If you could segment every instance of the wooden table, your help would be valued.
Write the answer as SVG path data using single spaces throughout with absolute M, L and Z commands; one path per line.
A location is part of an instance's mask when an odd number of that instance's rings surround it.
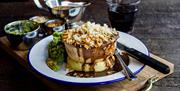
M 153 91 L 171 91 L 169 90 L 175 91 L 179 91 L 180 89 L 180 79 L 179 81 L 180 75 L 180 70 L 179 72 L 180 66 L 180 60 L 179 62 L 180 56 L 180 41 L 179 43 L 180 35 L 180 26 L 179 28 L 180 22 L 180 1 L 178 0 L 142 0 L 141 5 L 140 3 L 139 11 L 135 25 L 135 31 L 131 34 L 136 37 L 143 41 L 150 51 L 151 52 L 161 57 L 166 59 L 171 62 L 175 64 L 175 72 L 171 75 L 166 77 L 166 78 L 156 82 L 152 90 Z M 37 12 L 36 8 L 32 8 L 35 6 L 31 4 L 33 3 L 26 3 L 25 5 L 22 3 L 16 3 L 12 4 L 8 4 L 11 8 L 6 7 L 3 3 L 1 6 L 6 8 L 1 8 L 5 11 L 9 11 L 9 12 L 2 13 L 1 11 L 1 16 L 0 20 L 2 21 L 6 21 L 6 23 L 2 22 L 0 22 L 5 24 L 10 21 L 14 20 L 14 18 L 18 19 L 23 17 L 25 18 L 37 14 Z M 86 13 L 84 20 L 89 20 L 94 21 L 100 23 L 108 23 L 108 21 L 106 9 L 105 0 L 96 0 L 96 2 L 91 6 L 87 8 Z M 29 8 L 28 9 L 28 10 L 21 12 L 16 13 L 16 11 L 22 8 L 23 7 Z M 18 5 L 17 6 L 12 12 L 11 10 L 14 5 Z M 68 85 L 67 87 L 63 87 L 66 88 L 70 88 Z M 36 13 L 32 12 L 36 10 Z M 111 85 L 109 87 L 111 90 Z M 97 89 L 93 88 L 95 89 L 93 90 L 99 90 Z M 30 10 L 31 12 L 27 11 Z M 117 89 L 118 91 L 118 88 L 114 88 Z M 74 87 L 71 88 L 74 89 Z
M 149 79 L 154 76 L 158 78 L 158 80 L 159 80 L 173 73 L 174 71 L 174 64 L 171 63 L 166 60 L 163 59 L 159 57 L 152 54 L 150 54 L 150 56 L 167 65 L 170 67 L 170 73 L 168 74 L 163 74 L 155 70 L 148 66 L 145 66 L 141 72 L 137 74 L 137 79 L 132 81 L 126 79 L 126 80 L 120 82 L 116 82 L 112 84 L 97 86 L 80 86 L 68 85 L 60 84 L 56 82 L 42 76 L 43 75 L 38 74 L 29 66 L 27 58 L 28 52 L 28 50 L 24 51 L 19 50 L 15 50 L 10 47 L 10 44 L 7 38 L 8 37 L 0 37 L 0 47 L 4 49 L 4 51 L 5 51 L 15 58 L 18 62 L 19 63 L 23 66 L 29 71 L 39 78 L 42 81 L 54 91 L 58 91 L 61 90 L 65 91 L 70 88 L 74 88 L 74 91 L 78 91 L 82 90 L 87 89 L 87 91 L 91 91 L 95 89 L 98 89 L 98 91 L 112 91 L 117 90 L 124 91 L 122 90 L 131 91 L 136 91 L 141 89 L 147 81 Z M 111 89 L 112 88 L 114 89 Z

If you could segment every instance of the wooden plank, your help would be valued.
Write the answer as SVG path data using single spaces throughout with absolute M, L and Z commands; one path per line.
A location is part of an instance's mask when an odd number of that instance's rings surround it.
M 171 70 L 169 74 L 163 74 L 155 70 L 148 66 L 144 66 L 146 67 L 137 75 L 138 77 L 138 79 L 133 81 L 126 80 L 119 82 L 114 83 L 112 84 L 96 86 L 77 86 L 67 85 L 59 84 L 53 81 L 49 80 L 46 78 L 42 76 L 37 74 L 37 73 L 33 71 L 31 67 L 28 65 L 27 56 L 28 51 L 22 51 L 14 50 L 11 48 L 9 43 L 6 37 L 0 37 L 0 47 L 2 48 L 8 53 L 12 56 L 23 66 L 29 71 L 39 78 L 39 79 L 52 89 L 53 91 L 57 91 L 71 89 L 79 91 L 84 91 L 85 88 L 87 90 L 85 91 L 90 91 L 94 90 L 99 91 L 136 91 L 140 89 L 150 77 L 154 76 L 158 77 L 159 80 L 173 73 L 174 71 L 174 64 L 171 63 L 166 60 L 159 57 L 153 54 L 150 54 L 150 56 L 169 66 Z

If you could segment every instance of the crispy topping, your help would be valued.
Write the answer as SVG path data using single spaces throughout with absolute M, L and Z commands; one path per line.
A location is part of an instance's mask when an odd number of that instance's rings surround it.
M 71 29 L 66 30 L 63 35 L 62 38 L 64 42 L 75 46 L 83 47 L 87 49 L 94 47 L 99 47 L 103 45 L 105 43 L 107 43 L 115 41 L 117 39 L 115 38 L 118 34 L 118 33 L 115 29 L 109 28 L 105 23 L 102 27 L 100 24 L 90 23 L 92 22 L 88 22 L 84 24 L 77 28 Z

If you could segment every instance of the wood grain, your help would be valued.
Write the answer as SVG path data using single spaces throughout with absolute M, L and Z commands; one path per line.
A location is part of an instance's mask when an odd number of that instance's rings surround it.
M 174 63 L 175 67 L 175 72 L 171 75 L 167 76 L 163 79 L 155 83 L 153 87 L 152 91 L 180 91 L 180 60 L 179 62 L 180 56 L 180 41 L 179 43 L 180 37 L 180 5 L 180 0 L 141 0 L 141 2 L 139 5 L 139 9 L 136 20 L 134 30 L 132 34 L 134 36 L 138 38 L 147 46 L 149 51 L 152 52 L 157 55 L 168 60 L 169 62 Z M 21 19 L 27 19 L 33 16 L 38 15 L 49 15 L 48 13 L 40 11 L 40 10 L 35 7 L 32 0 L 29 0 L 29 2 L 24 2 L 4 3 L 0 3 L 1 8 L 0 9 L 1 10 L 0 15 L 0 22 L 1 20 L 0 27 L 0 36 L 4 34 L 3 29 L 5 24 L 6 24 L 13 21 Z M 95 1 L 91 6 L 87 8 L 85 12 L 85 17 L 84 15 L 83 20 L 88 20 L 103 24 L 104 23 L 109 23 L 107 12 L 106 7 L 107 9 L 107 6 L 105 2 L 105 0 L 93 0 Z M 92 91 L 93 90 L 97 91 L 100 89 L 96 89 L 96 87 L 90 87 Z M 118 89 L 118 86 L 117 88 L 113 86 L 112 88 L 110 84 L 109 89 Z M 86 89 L 82 88 L 79 87 L 80 91 L 85 90 L 90 88 L 87 87 Z M 70 86 L 70 90 L 73 90 L 74 88 Z M 69 87 L 65 87 L 63 88 L 67 88 Z
M 170 67 L 171 70 L 169 74 L 163 74 L 155 70 L 148 66 L 144 66 L 146 67 L 137 75 L 138 77 L 138 79 L 133 81 L 125 80 L 120 82 L 116 82 L 112 84 L 96 86 L 76 86 L 68 85 L 58 84 L 57 82 L 53 81 L 50 80 L 38 74 L 33 70 L 32 69 L 29 65 L 27 59 L 27 55 L 28 51 L 23 51 L 13 50 L 10 46 L 9 42 L 6 37 L 1 37 L 0 40 L 0 46 L 7 52 L 12 56 L 17 59 L 18 62 L 22 65 L 28 70 L 36 76 L 43 82 L 48 86 L 54 91 L 59 91 L 61 90 L 66 91 L 67 89 L 71 89 L 73 91 L 84 91 L 85 88 L 86 90 L 87 91 L 93 91 L 91 90 L 100 91 L 136 91 L 140 89 L 150 77 L 154 76 L 159 77 L 159 80 L 173 73 L 174 71 L 174 64 L 171 63 L 166 60 L 163 59 L 153 54 L 149 55 L 156 59 L 166 64 Z

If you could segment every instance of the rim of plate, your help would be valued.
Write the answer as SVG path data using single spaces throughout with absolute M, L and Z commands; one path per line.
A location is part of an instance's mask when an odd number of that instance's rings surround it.
M 68 81 L 62 80 L 55 78 L 52 77 L 42 73 L 35 68 L 33 66 L 31 62 L 30 61 L 30 55 L 31 51 L 34 47 L 36 44 L 30 48 L 28 52 L 28 58 L 27 56 L 28 62 L 28 64 L 31 66 L 32 70 L 33 70 L 37 73 L 45 77 L 50 80 L 52 80 L 58 82 L 62 84 L 77 85 L 86 86 L 101 85 L 108 84 L 121 81 L 126 79 L 125 76 L 120 78 L 118 78 L 111 80 L 96 82 L 78 82 Z M 127 35 L 135 39 L 140 43 L 141 43 L 141 44 L 144 49 L 146 53 L 146 55 L 149 55 L 149 52 L 147 48 L 144 43 L 137 38 L 129 34 L 122 32 L 118 32 L 124 35 Z M 135 70 L 134 74 L 138 74 L 145 66 L 143 63 L 143 66 L 136 71 Z M 49 36 L 39 41 L 38 43 L 42 41 L 47 39 L 48 38 L 52 36 L 52 35 Z M 94 79 L 92 78 L 85 78 L 86 79 Z M 120 73 L 121 72 L 118 72 L 114 74 Z M 98 78 L 102 78 L 100 77 L 95 77 Z M 80 79 L 84 79 L 84 78 L 80 78 Z

